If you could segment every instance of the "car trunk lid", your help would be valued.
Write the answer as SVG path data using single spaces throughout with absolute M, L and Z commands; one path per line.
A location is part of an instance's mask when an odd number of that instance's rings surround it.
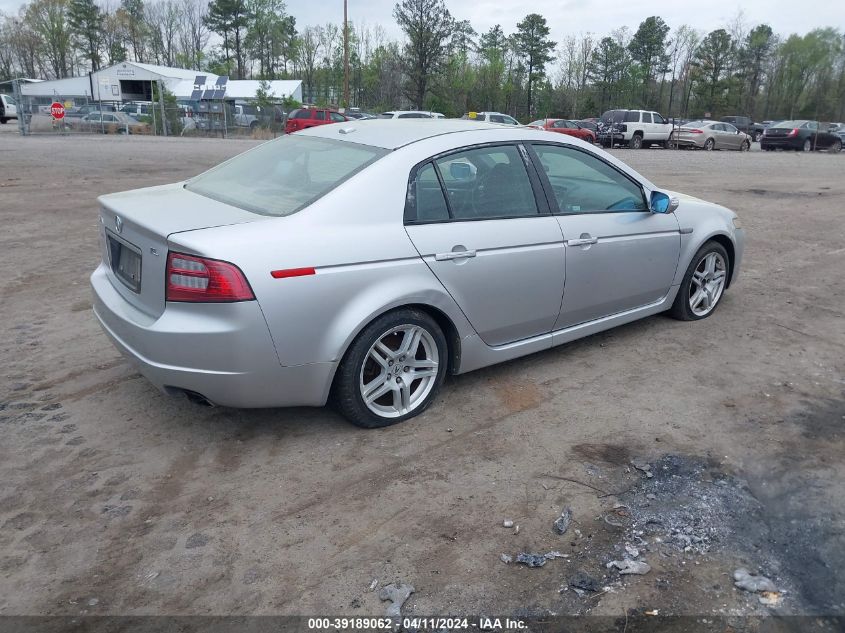
M 165 278 L 169 236 L 178 232 L 270 219 L 190 192 L 180 183 L 104 196 L 100 198 L 100 238 L 103 261 L 108 265 L 113 285 L 126 301 L 141 311 L 155 318 L 163 312 L 165 305 Z

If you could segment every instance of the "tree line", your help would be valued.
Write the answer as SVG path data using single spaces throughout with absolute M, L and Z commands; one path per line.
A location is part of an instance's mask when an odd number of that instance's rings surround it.
M 300 27 L 280 0 L 30 0 L 17 15 L 0 15 L 0 80 L 19 76 L 46 79 L 72 76 L 128 60 L 207 71 L 236 78 L 302 78 L 304 100 L 320 104 L 353 105 L 372 110 L 411 107 L 457 116 L 472 110 L 497 110 L 524 120 L 545 116 L 584 118 L 614 108 L 655 109 L 669 116 L 692 117 L 740 114 L 759 119 L 802 118 L 842 121 L 845 117 L 845 33 L 823 26 L 804 34 L 780 35 L 766 24 L 750 24 L 741 13 L 724 27 L 706 33 L 687 25 L 670 26 L 659 16 L 647 17 L 634 31 L 624 26 L 605 34 L 584 33 L 567 35 L 562 41 L 551 40 L 548 19 L 536 13 L 526 15 L 509 34 L 497 25 L 479 34 L 469 21 L 454 19 L 444 0 L 399 0 L 391 16 L 403 32 L 403 39 L 390 38 L 383 26 L 350 22 L 350 104 L 342 104 L 343 69 L 343 25 L 331 22 Z

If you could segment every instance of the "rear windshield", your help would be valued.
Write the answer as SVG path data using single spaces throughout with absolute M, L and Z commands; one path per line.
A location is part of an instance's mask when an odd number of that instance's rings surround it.
M 370 164 L 388 153 L 385 149 L 330 139 L 309 137 L 296 134 L 281 137 L 234 158 L 190 180 L 185 187 L 190 191 L 261 215 L 284 216 L 293 214 L 315 201 Z
M 603 114 L 599 120 L 603 123 L 619 123 L 623 121 L 624 117 L 625 111 L 617 110 L 611 110 L 613 111 L 608 111 Z
M 778 128 L 798 128 L 802 126 L 807 123 L 807 121 L 801 120 L 794 120 L 790 121 L 783 121 L 775 124 L 770 127 Z

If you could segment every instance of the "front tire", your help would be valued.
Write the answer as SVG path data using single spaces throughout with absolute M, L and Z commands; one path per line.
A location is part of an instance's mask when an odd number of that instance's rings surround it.
M 441 328 L 429 314 L 417 309 L 399 309 L 381 316 L 367 326 L 354 340 L 339 367 L 334 384 L 333 399 L 341 414 L 354 424 L 364 428 L 378 428 L 398 423 L 420 414 L 430 405 L 444 380 L 448 364 L 448 344 Z
M 755 133 L 754 138 L 754 142 L 761 142 L 762 136 L 763 136 L 762 132 L 759 132 L 759 131 Z
M 718 306 L 726 288 L 729 270 L 729 257 L 724 247 L 716 241 L 707 241 L 696 253 L 687 269 L 674 302 L 669 312 L 670 316 L 679 320 L 688 321 L 699 320 L 710 316 Z
M 750 150 L 750 142 L 746 140 L 742 144 L 739 150 L 744 152 Z
M 835 140 L 833 144 L 831 146 L 829 150 L 830 153 L 834 153 L 835 154 L 840 152 L 842 148 L 842 141 L 840 140 Z

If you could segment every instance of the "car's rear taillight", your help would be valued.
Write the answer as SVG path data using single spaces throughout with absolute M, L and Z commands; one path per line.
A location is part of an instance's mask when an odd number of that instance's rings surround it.
M 698 129 L 691 129 L 687 131 L 692 134 L 702 134 L 703 132 L 702 130 Z
M 798 135 L 799 131 L 799 129 L 792 129 L 788 134 L 787 136 L 790 137 L 794 137 Z
M 233 302 L 254 300 L 255 298 L 250 286 L 244 275 L 238 267 L 231 263 L 174 252 L 168 254 L 166 273 L 166 300 L 182 302 Z

